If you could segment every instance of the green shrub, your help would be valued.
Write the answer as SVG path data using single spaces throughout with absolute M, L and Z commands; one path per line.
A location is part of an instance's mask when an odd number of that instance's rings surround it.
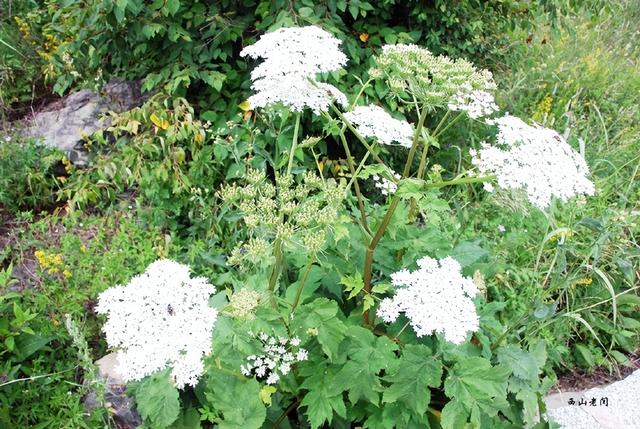
M 61 151 L 47 147 L 30 139 L 25 141 L 17 137 L 7 141 L 0 141 L 0 212 L 13 213 L 20 210 L 29 210 L 38 211 L 50 208 L 56 203 L 56 193 L 61 183 L 58 177 L 66 175 L 62 161 L 66 159 Z

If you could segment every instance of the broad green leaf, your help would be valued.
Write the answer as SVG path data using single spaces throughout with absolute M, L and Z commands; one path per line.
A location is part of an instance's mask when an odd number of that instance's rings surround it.
M 136 407 L 142 417 L 151 423 L 152 427 L 159 429 L 167 428 L 170 425 L 178 418 L 180 410 L 179 396 L 178 391 L 170 378 L 170 370 L 166 370 L 154 374 L 143 379 L 135 389 Z
M 476 262 L 481 261 L 489 256 L 489 252 L 485 249 L 479 246 L 478 242 L 467 241 L 463 241 L 456 246 L 451 252 L 450 256 L 458 261 L 463 268 L 471 265 Z
M 339 346 L 345 336 L 346 326 L 338 317 L 339 308 L 335 302 L 325 298 L 318 298 L 312 302 L 299 307 L 296 311 L 292 324 L 299 333 L 305 333 L 310 330 L 314 331 L 317 330 L 317 339 L 323 350 L 332 361 L 337 355 Z
M 383 370 L 388 370 L 390 364 L 396 359 L 395 352 L 399 347 L 388 338 L 384 336 L 376 337 L 370 330 L 357 326 L 351 326 L 348 330 L 347 354 L 348 359 L 336 377 L 336 386 L 343 391 L 348 391 L 349 401 L 353 404 L 364 398 L 369 402 L 377 405 L 379 401 L 379 392 L 383 390 L 378 374 Z
M 180 6 L 180 0 L 166 0 L 166 9 L 169 15 L 175 15 L 177 12 Z
M 501 365 L 492 366 L 489 360 L 479 357 L 470 357 L 458 361 L 451 370 L 445 382 L 445 394 L 454 402 L 446 405 L 447 414 L 443 411 L 443 428 L 456 428 L 465 426 L 459 426 L 461 409 L 465 409 L 470 420 L 474 425 L 479 425 L 483 414 L 494 415 L 503 407 L 509 406 L 506 400 L 507 379 L 510 373 L 509 369 Z M 463 421 L 467 421 L 466 416 Z
M 515 345 L 508 345 L 499 348 L 496 352 L 498 361 L 512 371 L 513 375 L 534 384 L 538 381 L 538 376 L 539 368 L 535 358 L 532 354 Z
M 256 380 L 230 374 L 214 368 L 210 370 L 205 381 L 206 385 L 205 396 L 208 402 L 220 415 L 220 420 L 216 422 L 219 429 L 256 429 L 261 427 L 266 417 L 266 410 L 260 396 L 260 385 Z
M 306 362 L 300 369 L 300 375 L 306 377 L 300 389 L 308 390 L 300 405 L 306 407 L 306 414 L 312 429 L 318 428 L 326 422 L 331 424 L 334 412 L 341 417 L 346 417 L 346 407 L 343 400 L 341 390 L 337 389 L 332 381 L 336 379 L 336 368 L 317 362 Z
M 434 358 L 431 349 L 424 345 L 407 345 L 404 349 L 396 372 L 386 377 L 385 381 L 393 383 L 383 393 L 383 402 L 387 403 L 402 402 L 418 415 L 425 414 L 430 400 L 430 387 L 436 388 L 440 386 L 442 374 L 442 363 Z
M 456 400 L 452 400 L 447 403 L 443 409 L 441 415 L 441 424 L 443 429 L 460 429 L 465 428 L 468 418 L 469 413 L 460 401 Z
M 194 408 L 189 408 L 183 411 L 178 418 L 170 427 L 170 429 L 201 429 L 200 413 Z

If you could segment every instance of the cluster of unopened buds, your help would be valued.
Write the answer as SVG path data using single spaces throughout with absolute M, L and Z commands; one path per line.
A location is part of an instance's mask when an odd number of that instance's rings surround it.
M 272 337 L 263 332 L 258 335 L 259 340 L 263 343 L 264 354 L 258 355 L 251 355 L 247 357 L 247 364 L 240 366 L 242 374 L 248 377 L 255 375 L 258 379 L 265 379 L 267 384 L 275 384 L 279 381 L 281 376 L 287 375 L 291 370 L 291 366 L 297 362 L 305 361 L 308 357 L 307 349 L 299 348 L 300 342 L 299 338 Z

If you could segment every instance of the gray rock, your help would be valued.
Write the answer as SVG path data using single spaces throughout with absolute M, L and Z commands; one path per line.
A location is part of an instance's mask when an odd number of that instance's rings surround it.
M 129 110 L 142 104 L 148 98 L 141 95 L 140 88 L 140 81 L 112 81 L 105 85 L 99 94 L 88 90 L 81 90 L 71 94 L 51 104 L 23 122 L 23 135 L 39 139 L 46 145 L 59 148 L 66 152 L 73 163 L 81 167 L 86 165 L 88 161 L 88 155 L 82 138 L 108 126 L 108 120 L 103 117 L 106 112 L 111 111 L 119 113 Z
M 116 371 L 117 359 L 117 353 L 110 353 L 95 362 L 99 372 L 99 377 L 105 383 L 104 404 L 109 411 L 111 418 L 116 422 L 118 429 L 133 429 L 138 427 L 141 423 L 141 418 L 135 408 L 134 400 L 126 395 L 126 384 L 119 373 Z M 85 406 L 90 410 L 96 409 L 102 405 L 95 392 L 91 392 L 84 399 Z

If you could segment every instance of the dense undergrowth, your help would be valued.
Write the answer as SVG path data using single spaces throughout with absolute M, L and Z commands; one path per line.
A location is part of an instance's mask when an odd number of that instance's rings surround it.
M 284 329 L 265 296 L 254 320 L 223 319 L 224 306 L 214 328 L 214 358 L 198 388 L 177 393 L 165 378 L 150 378 L 131 386 L 149 427 L 261 427 L 350 427 L 352 422 L 371 427 L 532 427 L 541 396 L 565 369 L 604 366 L 616 371 L 638 347 L 640 330 L 639 259 L 640 210 L 640 79 L 636 25 L 640 10 L 633 2 L 582 5 L 545 3 L 546 7 L 530 11 L 518 1 L 497 8 L 469 0 L 456 10 L 437 0 L 425 9 L 416 3 L 332 1 L 323 4 L 263 2 L 155 2 L 149 8 L 136 1 L 92 2 L 12 2 L 13 16 L 0 19 L 2 107 L 5 115 L 36 98 L 32 83 L 58 91 L 95 84 L 112 77 L 141 78 L 161 91 L 142 107 L 114 118 L 112 136 L 94 135 L 90 140 L 94 160 L 88 169 L 75 169 L 61 154 L 15 136 L 0 143 L 0 289 L 0 427 L 93 428 L 112 426 L 107 408 L 87 413 L 81 401 L 94 382 L 81 342 L 86 341 L 94 360 L 108 351 L 100 330 L 105 319 L 94 312 L 98 294 L 117 284 L 124 284 L 158 258 L 171 258 L 186 264 L 217 287 L 216 307 L 242 290 L 263 291 L 272 287 L 274 254 L 247 243 L 268 236 L 243 226 L 246 221 L 216 194 L 223 183 L 242 182 L 254 167 L 274 178 L 275 172 L 315 170 L 344 184 L 352 180 L 348 158 L 368 154 L 354 137 L 342 147 L 338 121 L 324 122 L 308 114 L 301 120 L 300 150 L 290 157 L 291 142 L 298 137 L 294 114 L 254 109 L 247 105 L 250 66 L 238 52 L 268 28 L 315 23 L 338 36 L 355 67 L 329 77 L 329 83 L 343 82 L 352 98 L 360 88 L 355 77 L 365 75 L 383 43 L 414 42 L 455 58 L 463 56 L 496 70 L 497 102 L 503 110 L 556 130 L 587 159 L 597 194 L 538 211 L 519 194 L 501 190 L 489 194 L 473 183 L 416 194 L 416 188 L 401 188 L 404 198 L 391 222 L 392 240 L 382 240 L 376 254 L 373 291 L 366 291 L 361 263 L 367 253 L 358 199 L 346 199 L 349 215 L 334 219 L 321 252 L 312 251 L 314 237 L 305 237 L 303 250 L 283 252 L 282 300 L 275 308 L 300 308 L 305 317 Z M 360 327 L 363 310 L 373 311 L 389 287 L 388 275 L 424 256 L 453 256 L 479 288 L 480 330 L 460 347 L 432 337 L 420 339 L 400 321 L 388 326 L 378 322 L 371 331 Z M 258 379 L 244 377 L 234 365 L 261 351 L 247 331 L 300 335 L 311 357 L 275 389 Z M 480 122 L 460 120 L 444 130 L 432 144 L 423 174 L 432 184 L 455 177 L 471 165 L 467 148 L 478 148 L 489 132 Z M 378 223 L 390 202 L 367 176 L 381 173 L 372 166 L 359 181 L 368 214 Z M 410 117 L 413 109 L 388 96 L 388 89 L 377 83 L 363 89 L 363 97 Z M 400 172 L 408 152 L 400 147 L 375 152 Z M 229 257 L 240 260 L 247 251 L 262 258 L 231 270 Z M 67 313 L 82 328 L 79 335 L 64 327 Z M 433 130 L 443 117 L 435 113 L 424 121 Z M 430 393 L 430 401 L 415 400 L 412 390 Z M 14 38 L 16 24 L 26 37 Z M 419 168 L 420 156 L 410 167 Z

